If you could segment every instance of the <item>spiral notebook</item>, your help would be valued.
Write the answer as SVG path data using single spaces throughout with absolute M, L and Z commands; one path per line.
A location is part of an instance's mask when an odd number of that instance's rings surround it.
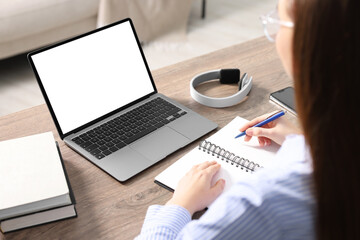
M 198 146 L 185 155 L 180 159 L 157 176 L 155 178 L 155 183 L 171 191 L 175 189 L 180 179 L 190 170 L 192 166 L 207 161 L 211 161 L 215 160 L 221 164 L 221 169 L 215 177 L 213 182 L 215 183 L 218 179 L 222 178 L 226 179 L 226 183 L 224 191 L 226 191 L 237 181 L 246 174 L 251 174 L 259 169 L 270 165 L 273 158 L 280 146 L 274 143 L 269 146 L 264 147 L 260 147 L 257 138 L 253 137 L 250 142 L 246 142 L 241 138 L 235 139 L 235 137 L 239 132 L 240 127 L 248 121 L 240 117 L 237 117 L 220 130 L 205 140 L 200 142 Z

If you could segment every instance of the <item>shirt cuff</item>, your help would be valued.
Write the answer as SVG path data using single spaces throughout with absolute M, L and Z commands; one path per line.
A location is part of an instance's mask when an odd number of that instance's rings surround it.
M 142 230 L 142 232 L 145 231 L 145 232 L 152 229 L 161 227 L 162 228 L 166 228 L 173 232 L 173 234 L 177 235 L 187 223 L 191 221 L 191 216 L 188 210 L 180 206 L 176 205 L 151 205 L 148 209 Z

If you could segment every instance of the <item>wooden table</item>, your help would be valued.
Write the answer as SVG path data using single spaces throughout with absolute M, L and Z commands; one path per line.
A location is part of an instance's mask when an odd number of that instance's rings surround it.
M 76 206 L 78 217 L 2 235 L 0 233 L 0 239 L 133 239 L 140 231 L 148 206 L 155 204 L 165 204 L 173 194 L 153 183 L 154 177 L 169 166 L 195 146 L 199 140 L 178 151 L 124 183 L 118 182 L 96 167 L 65 145 L 60 139 L 47 108 L 44 104 L 23 111 L 5 116 L 0 118 L 0 141 L 49 131 L 53 132 L 59 142 L 64 161 L 77 202 Z M 220 129 L 237 115 L 250 119 L 278 108 L 269 102 L 269 93 L 291 85 L 291 80 L 285 73 L 276 52 L 274 44 L 269 43 L 264 37 L 237 45 L 154 71 L 153 75 L 158 91 L 176 100 L 204 116 L 219 124 Z M 235 106 L 222 109 L 215 109 L 203 106 L 194 101 L 189 94 L 189 82 L 193 76 L 204 71 L 221 68 L 239 68 L 253 76 L 253 87 L 247 100 Z M 230 95 L 236 92 L 236 86 L 220 86 L 216 81 L 199 87 L 200 91 L 209 95 L 216 96 Z M 288 116 L 294 121 L 294 117 Z

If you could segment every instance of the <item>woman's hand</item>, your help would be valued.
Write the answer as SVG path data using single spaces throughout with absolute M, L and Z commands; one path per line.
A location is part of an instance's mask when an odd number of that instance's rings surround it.
M 271 144 L 271 140 L 275 142 L 280 145 L 283 143 L 287 135 L 292 134 L 302 134 L 301 130 L 285 118 L 283 117 L 275 120 L 261 127 L 251 127 L 264 120 L 268 117 L 274 113 L 269 113 L 271 114 L 266 114 L 258 117 L 250 121 L 239 129 L 242 132 L 246 130 L 246 135 L 244 139 L 245 141 L 249 141 L 254 136 L 258 137 L 258 139 L 260 146 L 266 146 Z
M 224 188 L 225 184 L 225 180 L 221 179 L 216 182 L 213 186 L 211 185 L 213 177 L 220 170 L 221 165 L 216 163 L 216 161 L 211 162 L 205 162 L 201 164 L 193 166 L 191 170 L 181 179 L 178 185 L 175 190 L 173 197 L 168 201 L 166 205 L 170 205 L 172 204 L 179 205 L 187 209 L 192 216 L 196 211 L 200 211 L 209 205 L 220 195 Z

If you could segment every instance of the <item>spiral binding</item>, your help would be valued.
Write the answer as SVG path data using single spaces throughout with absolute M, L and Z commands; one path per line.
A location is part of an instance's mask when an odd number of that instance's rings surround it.
M 208 153 L 213 155 L 211 156 L 215 156 L 228 163 L 231 163 L 231 165 L 235 165 L 237 167 L 241 167 L 242 170 L 250 171 L 254 172 L 257 168 L 261 168 L 261 166 L 260 165 L 246 159 L 242 157 L 237 156 L 233 153 L 232 153 L 217 145 L 205 140 L 203 140 L 199 145 L 199 150 L 203 150 L 203 151 Z

